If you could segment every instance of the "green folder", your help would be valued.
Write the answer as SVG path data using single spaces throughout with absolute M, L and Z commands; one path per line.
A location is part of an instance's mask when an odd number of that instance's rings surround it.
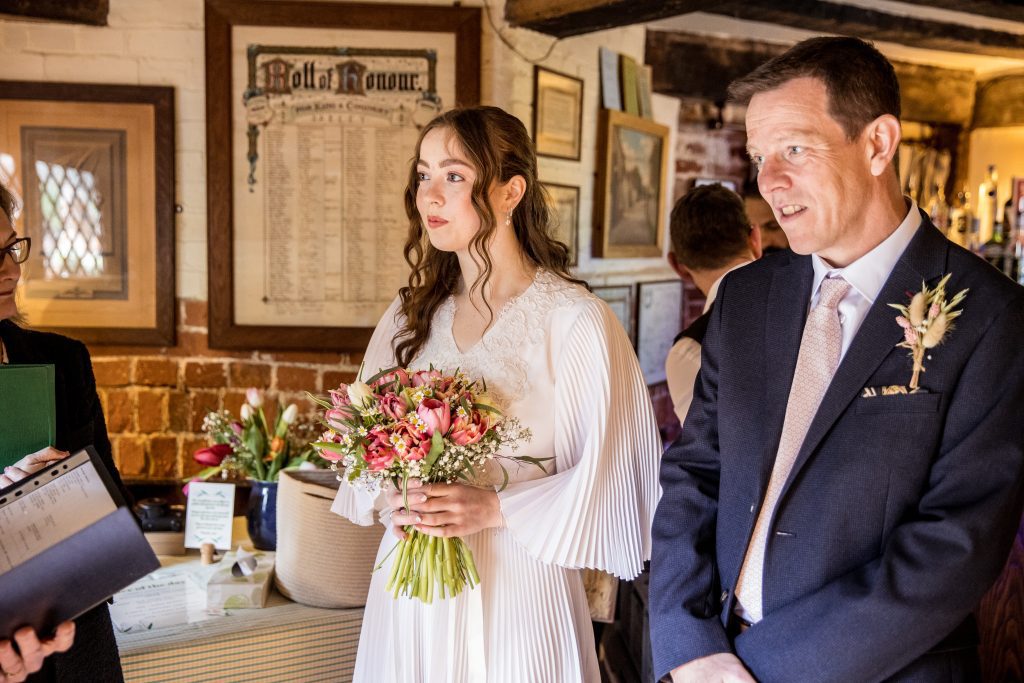
M 56 436 L 54 366 L 49 364 L 0 365 L 0 468 L 11 465 L 27 455 L 54 444 Z

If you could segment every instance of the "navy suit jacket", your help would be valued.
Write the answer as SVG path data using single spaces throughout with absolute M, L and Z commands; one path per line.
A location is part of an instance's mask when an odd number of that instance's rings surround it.
M 897 263 L 842 360 L 811 425 L 771 521 L 764 571 L 764 619 L 733 640 L 724 627 L 735 604 L 733 592 L 773 465 L 811 293 L 813 273 L 810 257 L 782 252 L 730 273 L 721 285 L 704 345 L 694 398 L 679 440 L 664 454 L 661 472 L 663 492 L 654 521 L 650 592 L 650 620 L 655 673 L 659 676 L 690 660 L 718 652 L 735 652 L 759 681 L 816 681 L 935 680 L 920 674 L 926 652 L 942 650 L 973 654 L 975 632 L 964 624 L 1005 561 L 1024 503 L 1024 289 L 972 254 L 948 242 L 926 219 Z M 909 383 L 912 365 L 908 350 L 896 347 L 903 334 L 888 303 L 905 303 L 925 282 L 932 286 L 948 272 L 947 299 L 964 287 L 970 289 L 954 329 L 925 359 L 921 393 L 863 398 L 863 388 Z

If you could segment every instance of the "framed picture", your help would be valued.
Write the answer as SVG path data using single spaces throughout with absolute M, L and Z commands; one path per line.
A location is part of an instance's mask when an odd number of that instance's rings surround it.
M 568 246 L 570 253 L 570 265 L 574 266 L 578 265 L 579 200 L 580 187 L 544 182 L 543 186 L 547 191 L 551 203 L 554 237 Z
M 402 198 L 420 129 L 445 108 L 479 102 L 481 15 L 479 8 L 377 4 L 236 0 L 205 1 L 207 111 L 210 344 L 213 348 L 363 351 L 377 322 L 408 277 L 408 267 L 401 255 L 409 228 Z
M 650 385 L 666 381 L 665 364 L 666 358 L 675 338 L 682 329 L 683 284 L 680 279 L 639 283 L 638 288 L 637 323 L 637 353 L 641 369 L 646 381 Z
M 619 320 L 635 349 L 637 338 L 636 333 L 636 316 L 634 290 L 634 285 L 627 285 L 596 286 L 592 288 L 593 293 L 605 301 Z
M 580 160 L 581 154 L 583 80 L 534 65 L 534 94 L 533 127 L 537 154 L 541 155 L 576 160 Z
M 174 97 L 172 88 L 64 83 L 1 81 L 0 86 L 0 165 L 25 203 L 19 229 L 32 240 L 30 258 L 22 267 L 20 308 L 33 327 L 66 334 L 92 344 L 174 345 L 175 335 L 174 204 Z
M 663 248 L 665 228 L 664 209 L 669 137 L 669 129 L 650 120 L 611 110 L 602 110 L 599 131 L 600 142 L 595 200 L 593 254 L 600 258 L 631 257 L 661 257 Z

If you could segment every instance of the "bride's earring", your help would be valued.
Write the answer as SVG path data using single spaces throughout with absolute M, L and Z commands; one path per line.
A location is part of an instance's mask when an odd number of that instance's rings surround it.
M 507 226 L 511 226 L 512 218 L 512 213 L 508 212 L 506 215 L 505 225 Z

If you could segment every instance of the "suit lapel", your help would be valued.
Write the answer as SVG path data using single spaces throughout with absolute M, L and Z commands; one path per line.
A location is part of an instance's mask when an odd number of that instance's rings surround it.
M 758 495 L 762 495 L 769 479 L 781 435 L 787 405 L 807 314 L 813 280 L 813 269 L 810 257 L 794 256 L 787 265 L 775 271 L 768 295 L 765 327 L 764 386 L 762 432 L 762 454 L 759 473 Z
M 875 371 L 902 338 L 902 330 L 895 322 L 896 312 L 887 304 L 908 302 L 908 292 L 920 291 L 922 280 L 931 284 L 941 276 L 946 263 L 948 242 L 925 217 L 918 231 L 898 261 L 855 336 L 834 377 L 809 428 L 781 496 L 785 496 L 800 470 L 842 413 L 857 396 Z

